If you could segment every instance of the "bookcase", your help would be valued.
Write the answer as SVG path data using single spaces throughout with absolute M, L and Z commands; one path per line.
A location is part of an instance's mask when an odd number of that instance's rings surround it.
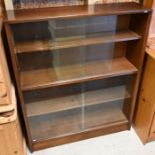
M 26 127 L 28 143 L 31 151 L 89 138 L 130 129 L 135 103 L 142 67 L 149 24 L 152 10 L 137 3 L 131 3 L 107 4 L 76 6 L 71 6 L 52 8 L 44 8 L 8 11 L 5 23 L 5 27 L 10 51 L 10 55 L 14 72 L 19 98 Z

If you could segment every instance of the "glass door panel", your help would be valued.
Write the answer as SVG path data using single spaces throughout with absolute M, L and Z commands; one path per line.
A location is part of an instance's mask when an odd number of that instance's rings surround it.
M 135 73 L 137 70 L 125 57 L 127 41 L 140 39 L 140 36 L 129 29 L 129 23 L 130 15 L 123 15 L 121 16 L 99 16 L 86 18 L 70 19 L 53 20 L 37 22 L 33 23 L 15 24 L 11 26 L 12 30 L 14 43 L 14 47 L 16 52 L 17 63 L 19 70 L 21 74 L 20 78 L 22 90 L 27 91 L 61 85 L 74 83 L 93 80 L 94 79 L 101 79 L 105 77 L 110 77 L 115 75 L 124 74 L 124 75 L 129 74 Z M 127 24 L 123 24 L 122 20 L 123 21 L 128 21 Z
M 63 136 L 71 135 L 102 126 L 108 127 L 109 124 L 120 122 L 127 123 L 129 118 L 130 105 L 131 105 L 132 92 L 129 86 L 133 84 L 130 79 L 137 71 L 136 67 L 125 57 L 126 53 L 127 42 L 139 39 L 141 37 L 133 31 L 129 29 L 130 22 L 129 24 L 130 15 L 123 15 L 121 16 L 102 16 L 73 19 L 53 20 L 20 24 L 15 24 L 11 26 L 13 35 L 14 45 L 17 63 L 20 75 L 20 83 L 23 94 L 27 114 L 33 141 L 40 141 L 52 138 L 57 138 Z
M 127 100 L 131 100 L 132 96 L 132 90 L 128 90 L 128 86 L 132 84 L 130 78 L 132 77 L 124 76 L 120 76 L 118 77 L 105 79 L 103 80 L 98 80 L 77 84 L 73 84 L 69 85 L 43 89 L 35 91 L 24 92 L 25 103 L 26 103 L 28 119 L 30 124 L 32 136 L 34 141 L 44 140 L 48 138 L 55 138 L 72 134 L 75 134 L 90 129 L 101 126 L 106 126 L 115 122 L 128 122 L 128 115 L 127 115 L 130 110 L 130 108 L 126 111 L 124 111 L 125 106 L 130 107 L 130 102 L 126 103 Z
M 85 81 L 89 81 L 93 79 L 101 79 L 105 77 L 110 77 L 114 75 L 124 74 L 131 74 L 137 71 L 137 70 L 124 56 L 125 53 L 124 48 L 126 44 L 117 43 L 119 44 L 109 44 L 96 46 L 92 46 L 81 48 L 72 48 L 63 50 L 53 51 L 47 51 L 36 53 L 22 54 L 18 54 L 18 58 L 21 71 L 21 86 L 24 91 L 29 90 L 54 86 L 67 84 L 80 82 Z M 109 51 L 108 53 L 105 51 Z

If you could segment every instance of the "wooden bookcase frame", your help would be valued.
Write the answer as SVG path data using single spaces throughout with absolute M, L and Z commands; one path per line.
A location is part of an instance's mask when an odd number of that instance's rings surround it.
M 80 6 L 75 8 L 73 7 L 66 7 L 64 13 L 61 8 L 35 9 L 15 11 L 8 11 L 5 23 L 5 26 L 8 42 L 10 49 L 10 54 L 16 82 L 18 93 L 19 98 L 21 105 L 25 123 L 26 127 L 28 142 L 30 150 L 33 151 L 70 142 L 76 141 L 110 133 L 117 132 L 130 129 L 135 107 L 135 103 L 141 75 L 144 57 L 145 49 L 149 27 L 151 16 L 152 10 L 148 7 L 133 3 L 128 3 L 124 4 L 106 4 L 94 6 L 94 11 L 90 13 L 90 7 L 92 10 L 92 6 Z M 27 114 L 24 103 L 24 100 L 20 83 L 20 77 L 17 64 L 16 59 L 14 52 L 14 48 L 12 42 L 12 37 L 10 25 L 12 24 L 29 22 L 31 21 L 35 22 L 36 21 L 42 21 L 51 19 L 76 18 L 82 17 L 103 16 L 108 16 L 110 15 L 130 15 L 132 19 L 130 23 L 130 26 L 134 32 L 135 32 L 142 37 L 135 36 L 139 40 L 134 43 L 132 42 L 128 43 L 127 49 L 127 53 L 126 58 L 139 70 L 136 74 L 134 82 L 134 86 L 133 97 L 130 109 L 129 120 L 128 122 L 113 123 L 107 126 L 103 126 L 92 129 L 79 133 L 61 137 L 51 139 L 38 142 L 32 142 L 32 136 L 30 130 L 30 126 L 28 121 Z M 39 15 L 34 13 L 35 11 L 39 11 L 40 13 Z M 132 72 L 136 72 L 136 70 L 132 70 Z M 127 40 L 130 39 L 128 35 Z M 127 34 L 131 34 L 128 31 Z M 121 42 L 123 40 L 117 40 Z M 118 75 L 122 75 L 119 72 Z M 96 76 L 95 79 L 99 79 Z M 131 35 L 134 36 L 134 34 Z M 28 89 L 30 88 L 25 88 Z M 126 110 L 128 109 L 123 109 Z

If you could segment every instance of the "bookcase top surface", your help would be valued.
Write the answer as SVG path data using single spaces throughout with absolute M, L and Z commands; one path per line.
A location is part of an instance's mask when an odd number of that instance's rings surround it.
M 95 16 L 99 16 L 104 15 L 102 16 L 111 15 L 115 15 L 132 14 L 143 13 L 147 13 L 152 11 L 151 8 L 148 8 L 141 5 L 137 3 L 131 2 L 127 3 L 122 3 L 102 4 L 93 5 L 75 6 L 71 6 L 59 7 L 41 8 L 33 9 L 13 10 L 8 10 L 6 13 L 6 19 L 5 21 L 11 24 L 18 23 L 31 22 L 47 20 L 53 19 L 72 18 Z

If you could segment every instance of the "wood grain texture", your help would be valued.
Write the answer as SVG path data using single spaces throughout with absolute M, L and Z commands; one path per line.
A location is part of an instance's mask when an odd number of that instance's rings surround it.
M 155 49 L 151 48 L 147 47 L 149 48 L 146 48 L 146 53 L 151 57 L 154 59 L 155 59 Z
M 7 11 L 6 16 L 6 22 L 13 23 L 17 23 L 41 21 L 42 20 L 69 18 L 85 17 L 107 15 L 114 15 L 131 14 L 140 13 L 149 12 L 152 10 L 148 7 L 145 7 L 139 4 L 129 2 L 131 3 L 122 3 L 116 4 L 118 3 L 109 4 L 89 5 L 81 6 L 63 7 L 63 10 L 61 7 L 51 8 L 46 8 L 18 10 Z
M 0 148 L 1 152 L 0 150 L 0 155 L 15 155 L 13 154 L 20 155 L 26 155 L 26 151 L 25 144 L 21 130 L 20 124 L 18 118 L 17 120 L 10 123 L 5 124 L 1 125 L 0 126 Z
M 63 41 L 54 41 L 50 40 L 44 41 L 37 41 L 19 42 L 15 43 L 16 52 L 19 53 L 35 52 L 51 50 L 55 50 L 67 48 L 77 47 L 100 44 L 104 44 L 108 43 L 119 42 L 135 40 L 139 39 L 142 37 L 137 34 L 129 30 L 125 30 L 127 31 L 109 32 L 97 34 L 88 35 L 84 36 L 79 36 L 76 40 L 76 37 L 71 39 L 65 38 L 65 40 Z
M 17 118 L 17 102 L 15 94 L 15 89 L 13 85 L 11 85 L 11 89 L 12 87 L 11 92 L 12 96 L 11 97 L 11 104 L 10 104 L 6 106 L 0 106 L 0 124 L 2 124 L 12 122 L 16 120 Z M 5 101 L 4 99 L 5 99 L 4 97 L 3 100 L 1 101 Z
M 0 124 L 3 124 L 12 122 L 16 120 L 17 118 L 17 108 L 14 109 L 14 110 L 6 112 L 0 113 Z
M 0 19 L 0 36 L 1 34 L 0 39 L 0 107 L 2 106 L 6 106 L 12 104 L 11 101 L 11 95 L 12 97 L 11 91 L 12 93 L 11 88 L 11 81 L 9 71 L 7 64 L 6 56 L 5 53 L 2 38 L 2 28 L 3 26 L 2 19 Z
M 154 39 L 151 39 L 146 50 L 147 55 L 146 59 L 145 66 L 143 69 L 143 75 L 140 88 L 139 91 L 139 93 L 137 101 L 137 105 L 134 122 L 135 129 L 138 135 L 144 144 L 151 140 L 153 140 L 154 136 L 153 131 L 151 131 L 152 126 L 153 122 L 154 113 L 155 107 L 154 103 L 155 97 L 154 99 L 153 89 L 155 82 L 154 80 L 155 76 L 154 72 L 155 68 L 155 53 L 154 55 L 155 50 L 151 47 L 155 46 L 152 44 Z M 146 5 L 150 7 L 151 9 L 153 2 L 153 0 L 147 0 L 149 1 L 144 1 L 144 5 Z
M 0 83 L 0 93 L 1 91 L 0 96 L 2 98 L 6 96 L 7 96 L 6 89 L 4 85 L 5 84 Z M 3 103 L 6 104 L 8 103 Z M 3 104 L 2 102 L 1 104 Z
M 12 93 L 11 104 L 7 106 L 6 105 L 4 106 L 0 106 L 0 125 L 7 123 L 14 122 L 17 118 L 17 113 L 16 100 L 14 87 L 12 85 L 12 91 L 11 89 Z M 3 100 L 0 100 L 1 101 L 5 101 L 4 99 L 6 98 L 3 98 Z
M 155 84 L 155 79 L 154 81 L 155 75 L 154 71 L 155 69 L 155 39 L 150 37 L 153 36 L 152 29 L 154 27 L 151 27 L 148 43 L 146 50 L 147 56 L 144 71 L 142 81 L 140 88 L 140 92 L 138 100 L 138 105 L 134 123 L 135 123 L 135 129 L 136 131 L 143 143 L 146 143 L 155 139 L 154 128 L 154 115 L 155 107 L 154 103 L 155 99 L 153 92 L 153 88 Z M 148 6 L 152 7 L 153 1 L 154 0 L 149 0 L 151 1 L 146 1 L 144 5 L 148 5 Z M 152 18 L 153 20 L 154 16 L 154 14 Z M 154 20 L 151 21 L 154 22 Z
M 14 93 L 15 94 L 14 86 L 12 84 L 11 86 L 11 95 L 12 93 L 11 100 L 11 104 L 10 104 L 6 106 L 0 106 L 0 113 L 1 113 L 14 110 L 16 106 L 15 97 Z M 8 96 L 6 96 L 2 98 L 1 97 L 0 102 L 5 103 L 7 100 L 8 102 L 7 97 Z M 14 101 L 14 102 L 13 103 L 13 101 Z
M 140 83 L 142 73 L 144 60 L 145 52 L 145 51 L 147 40 L 149 29 L 151 17 L 151 13 L 147 13 L 149 14 L 143 14 L 141 15 L 137 14 L 133 16 L 132 15 L 131 22 L 131 29 L 135 32 L 142 35 L 143 36 L 139 41 L 135 42 L 130 42 L 128 43 L 127 52 L 127 57 L 132 64 L 138 68 L 138 72 L 137 74 L 134 82 L 135 82 L 133 94 L 134 94 L 133 97 L 131 109 L 132 113 L 130 116 L 130 118 L 131 122 L 134 114 L 134 110 L 136 106 L 135 101 L 136 103 L 137 97 L 139 86 L 139 81 Z
M 155 94 L 154 90 L 155 80 L 155 61 L 152 57 L 148 56 L 147 59 L 144 71 L 142 83 L 141 85 L 139 98 L 138 102 L 138 106 L 136 115 L 135 120 L 135 128 L 137 133 L 141 139 L 143 143 L 144 143 L 148 142 L 148 138 L 150 133 L 151 124 L 153 119 L 155 108 L 155 103 L 154 105 L 155 98 Z

